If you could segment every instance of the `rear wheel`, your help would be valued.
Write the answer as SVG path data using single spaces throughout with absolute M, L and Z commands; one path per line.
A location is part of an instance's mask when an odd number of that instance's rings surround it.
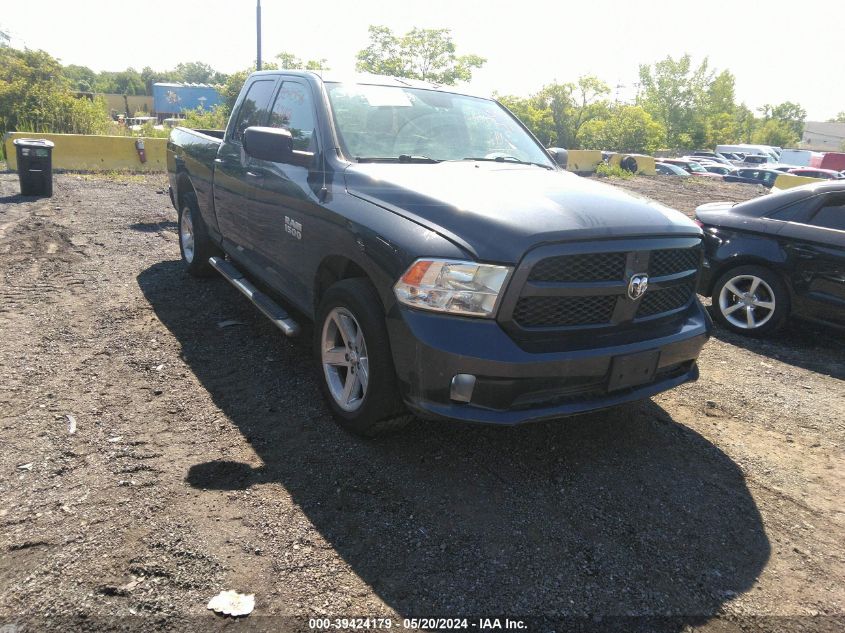
M 315 331 L 315 353 L 323 394 L 336 420 L 343 428 L 360 435 L 373 436 L 401 428 L 411 419 L 398 393 L 387 332 L 378 295 L 366 279 L 355 278 L 340 281 L 329 288 L 320 304 Z
M 214 270 L 208 262 L 210 257 L 223 255 L 222 251 L 210 238 L 199 211 L 195 195 L 193 193 L 184 195 L 179 213 L 178 222 L 179 242 L 182 259 L 189 273 L 194 276 L 202 277 L 211 275 Z
M 783 326 L 789 314 L 789 296 L 785 285 L 778 275 L 764 267 L 749 265 L 735 268 L 728 271 L 719 278 L 714 286 L 712 297 L 714 317 L 723 325 L 734 332 L 751 335 L 763 335 L 772 333 Z

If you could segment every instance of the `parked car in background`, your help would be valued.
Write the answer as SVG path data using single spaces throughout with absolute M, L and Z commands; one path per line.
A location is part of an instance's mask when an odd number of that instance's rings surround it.
M 714 152 L 710 152 L 696 151 L 689 155 L 683 157 L 684 159 L 691 160 L 698 162 L 701 162 L 705 160 L 726 165 L 732 165 L 731 160 L 728 158 Z
M 776 170 L 770 169 L 741 168 L 736 171 L 723 177 L 726 182 L 736 182 L 752 184 L 759 184 L 771 188 L 774 184 L 776 177 L 784 173 Z
M 743 154 L 744 156 L 756 154 L 762 154 L 771 156 L 775 161 L 779 158 L 778 154 L 771 146 L 761 145 L 739 144 L 735 145 L 717 145 L 715 149 L 716 153 L 721 153 L 730 152 Z
M 711 163 L 713 164 L 703 164 L 704 169 L 710 173 L 722 175 L 723 176 L 734 172 L 738 169 L 733 166 L 726 166 L 726 165 Z
M 845 328 L 845 182 L 828 181 L 798 187 L 735 205 L 717 202 L 703 205 L 696 210 L 696 220 L 704 230 L 705 262 L 698 289 L 699 294 L 712 297 L 712 313 L 718 322 L 734 332 L 762 335 L 773 332 L 783 325 L 791 315 Z
M 792 168 L 788 173 L 800 176 L 802 176 L 823 179 L 839 179 L 843 178 L 842 172 L 828 169 L 812 168 Z
M 682 168 L 672 164 L 661 162 L 655 163 L 655 169 L 658 175 L 666 175 L 673 176 L 690 177 L 690 174 Z
M 769 155 L 763 154 L 751 154 L 745 156 L 742 161 L 742 166 L 752 166 L 763 165 L 768 166 L 776 164 L 778 161 Z
M 682 159 L 663 159 L 661 162 L 668 164 L 674 165 L 683 169 L 691 175 L 697 176 L 722 178 L 719 175 L 710 173 L 701 166 L 698 162 Z

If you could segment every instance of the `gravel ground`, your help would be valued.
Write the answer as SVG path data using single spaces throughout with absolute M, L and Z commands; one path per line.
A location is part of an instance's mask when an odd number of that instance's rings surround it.
M 419 421 L 402 434 L 372 442 L 354 438 L 337 429 L 319 398 L 310 356 L 309 333 L 296 341 L 285 338 L 222 279 L 195 280 L 183 273 L 164 176 L 104 178 L 59 174 L 53 199 L 20 198 L 14 174 L 0 174 L 0 552 L 0 630 L 229 630 L 308 629 L 307 617 L 391 616 L 394 628 L 405 618 L 509 615 L 528 619 L 533 630 L 841 631 L 845 623 L 845 533 L 843 451 L 845 428 L 845 339 L 835 332 L 796 324 L 764 343 L 717 331 L 701 356 L 701 380 L 642 403 L 561 421 L 506 430 Z M 742 200 L 760 194 L 755 187 L 657 177 L 614 182 L 690 212 L 697 204 L 718 199 Z M 206 610 L 207 600 L 225 588 L 255 594 L 255 613 L 235 623 Z

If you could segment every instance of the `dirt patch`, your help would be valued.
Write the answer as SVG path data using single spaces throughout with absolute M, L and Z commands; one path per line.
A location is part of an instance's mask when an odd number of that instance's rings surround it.
M 701 380 L 640 404 L 556 422 L 507 430 L 420 421 L 398 436 L 368 443 L 339 431 L 319 399 L 308 339 L 286 340 L 222 279 L 190 279 L 179 262 L 174 216 L 160 175 L 127 181 L 59 175 L 50 201 L 15 198 L 16 178 L 0 174 L 0 274 L 2 281 L 0 371 L 0 624 L 27 624 L 38 630 L 210 630 L 228 623 L 205 610 L 207 600 L 225 588 L 256 594 L 256 611 L 239 628 L 307 628 L 307 617 L 389 616 L 399 623 L 403 617 L 512 615 L 531 619 L 534 630 L 564 630 L 560 622 L 599 630 L 824 631 L 841 629 L 845 589 L 843 485 L 845 342 L 840 334 L 797 324 L 763 344 L 718 331 L 701 356 Z M 667 177 L 614 182 L 689 212 L 702 202 L 758 196 L 754 186 L 672 180 Z M 227 318 L 244 324 L 219 329 Z M 67 414 L 78 422 L 71 435 Z

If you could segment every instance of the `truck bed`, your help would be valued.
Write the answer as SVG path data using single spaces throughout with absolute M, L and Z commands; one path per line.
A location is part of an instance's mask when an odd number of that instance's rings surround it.
M 179 177 L 183 174 L 190 174 L 192 185 L 198 200 L 199 207 L 202 211 L 205 222 L 214 232 L 217 228 L 212 192 L 212 184 L 214 169 L 214 162 L 225 134 L 224 130 L 197 130 L 184 127 L 176 127 L 171 131 L 168 142 L 167 160 L 171 186 L 176 190 Z

